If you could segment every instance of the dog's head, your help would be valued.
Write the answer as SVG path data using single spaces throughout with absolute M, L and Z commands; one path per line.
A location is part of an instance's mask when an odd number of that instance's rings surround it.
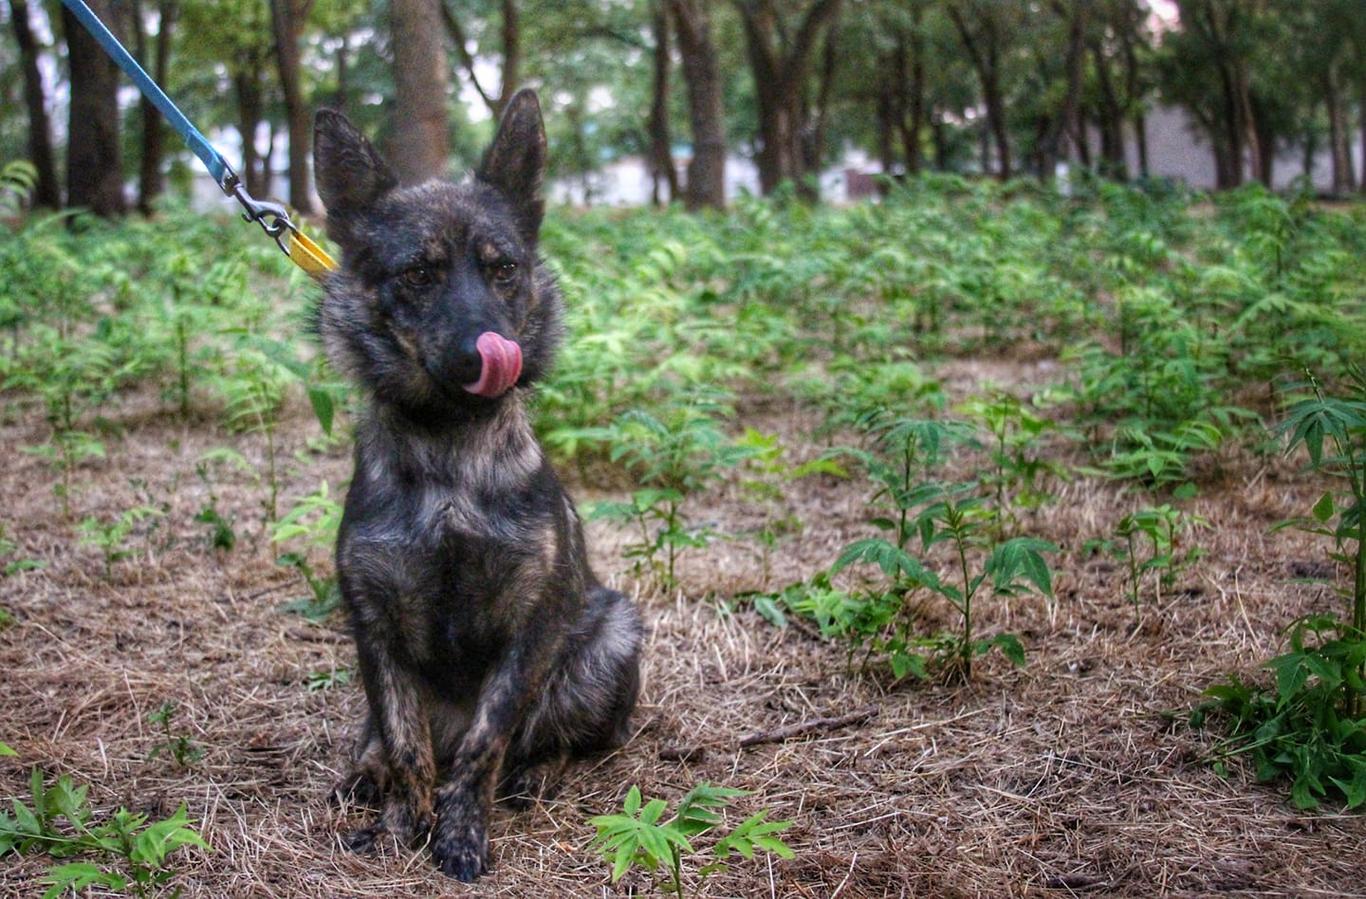
M 437 180 L 404 188 L 370 142 L 339 112 L 319 111 L 315 123 L 314 162 L 318 192 L 327 208 L 327 231 L 342 249 L 342 267 L 327 278 L 319 323 L 324 346 L 333 365 L 357 380 L 375 399 L 427 420 L 452 419 L 496 404 L 516 386 L 527 386 L 548 370 L 560 332 L 560 299 L 552 277 L 539 263 L 536 244 L 544 208 L 540 193 L 546 155 L 546 137 L 536 93 L 524 89 L 511 100 L 474 179 L 458 184 Z

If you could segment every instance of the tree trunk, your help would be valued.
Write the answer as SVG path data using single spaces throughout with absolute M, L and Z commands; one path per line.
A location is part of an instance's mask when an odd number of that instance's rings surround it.
M 1215 126 L 1209 133 L 1214 160 L 1216 179 L 1216 189 L 1222 190 L 1237 186 L 1240 182 L 1241 163 L 1235 161 L 1227 139 L 1227 132 L 1219 126 Z
M 95 40 L 63 5 L 62 12 L 63 27 L 67 43 L 70 74 L 70 115 L 67 160 L 67 204 L 73 207 L 84 207 L 101 216 L 121 215 L 126 209 L 123 189 L 117 89 L 118 69 Z M 112 22 L 112 10 L 107 0 L 95 0 L 89 4 L 93 12 L 105 22 Z
M 1092 157 L 1090 151 L 1089 137 L 1087 131 L 1086 117 L 1079 113 L 1074 123 L 1075 129 L 1071 134 L 1072 143 L 1081 167 L 1089 170 L 1092 166 Z
M 993 20 L 986 18 L 981 21 L 982 33 L 975 37 L 957 6 L 950 6 L 948 10 L 954 25 L 979 77 L 986 114 L 985 129 L 994 140 L 998 159 L 997 177 L 1001 180 L 1007 180 L 1013 175 L 1004 101 L 1000 83 L 999 59 L 1000 49 L 1000 38 Z M 984 173 L 986 164 L 986 152 L 983 156 Z
M 163 192 L 164 182 L 161 169 L 164 149 L 165 126 L 163 118 L 148 98 L 140 95 L 141 139 L 138 208 L 143 215 L 151 215 L 154 200 Z M 135 0 L 132 6 L 138 61 L 151 72 L 154 80 L 164 88 L 168 78 L 172 32 L 177 11 L 174 0 L 163 0 L 158 5 L 158 30 L 154 47 L 149 53 L 140 1 Z
M 999 82 L 999 76 L 993 64 L 991 80 L 986 90 L 987 106 L 987 117 L 996 145 L 998 160 L 998 178 L 1003 181 L 1010 179 L 1013 174 L 1012 160 L 1007 127 L 1005 106 Z
M 651 12 L 651 29 L 654 42 L 652 100 L 648 124 L 652 183 L 652 203 L 657 206 L 677 199 L 679 191 L 677 175 L 672 159 L 668 103 L 669 99 L 670 49 L 668 15 L 662 0 L 653 0 Z M 663 195 L 661 188 L 667 189 L 667 201 Z
M 892 85 L 885 79 L 877 85 L 877 93 L 875 103 L 875 113 L 877 124 L 878 154 L 884 175 L 892 175 L 895 167 L 895 153 L 893 147 L 894 130 L 896 126 L 895 101 Z
M 446 59 L 439 8 L 434 0 L 390 0 L 391 42 L 394 58 L 395 99 L 390 158 L 401 183 L 420 183 L 445 173 L 448 154 L 448 125 L 446 105 Z
M 1135 111 L 1133 115 L 1132 123 L 1136 145 L 1140 177 L 1146 179 L 1150 177 L 1148 142 L 1145 115 L 1140 111 Z
M 1224 183 L 1217 185 L 1222 188 L 1233 188 L 1242 184 L 1244 177 L 1244 131 L 1238 110 L 1238 104 L 1233 76 L 1225 66 L 1221 65 L 1221 84 L 1223 91 L 1223 125 L 1226 150 Z
M 935 170 L 942 172 L 947 171 L 949 166 L 949 154 L 946 127 L 941 116 L 931 111 L 931 124 L 932 142 L 935 153 Z
M 237 125 L 242 144 L 241 176 L 248 192 L 254 196 L 265 196 L 268 192 L 268 185 L 263 177 L 255 140 L 262 113 L 261 89 L 258 70 L 249 66 L 234 75 L 234 87 L 238 117 Z
M 774 10 L 769 4 L 752 0 L 734 0 L 743 22 L 758 108 L 761 145 L 757 160 L 762 191 L 767 195 L 786 179 L 801 182 L 806 173 L 807 154 L 803 152 L 802 139 L 807 124 L 803 112 L 803 94 L 811 58 L 820 32 L 828 26 L 832 28 L 842 0 L 812 0 L 803 14 L 796 32 L 789 40 L 784 40 Z
M 1276 150 L 1276 136 L 1271 127 L 1271 117 L 1260 113 L 1259 106 L 1249 98 L 1250 119 L 1253 125 L 1253 137 L 1257 143 L 1252 155 L 1254 166 L 1254 175 L 1267 189 L 1274 189 L 1274 174 Z
M 1118 180 L 1127 180 L 1127 162 L 1125 158 L 1123 135 L 1123 112 L 1117 96 L 1109 65 L 1099 41 L 1094 41 L 1091 46 L 1093 61 L 1100 90 L 1100 103 L 1101 171 L 1104 176 Z
M 28 144 L 29 159 L 38 174 L 33 199 L 34 205 L 55 209 L 61 206 L 61 193 L 54 162 L 50 124 L 38 58 L 39 49 L 31 29 L 27 0 L 10 0 L 11 20 L 20 54 L 24 80 L 24 94 L 29 123 Z
M 822 63 L 818 94 L 811 121 L 803 130 L 801 137 L 802 161 L 804 174 L 819 173 L 823 168 L 826 151 L 826 130 L 829 109 L 837 67 L 838 54 L 835 30 L 833 26 L 827 30 L 822 56 Z M 816 194 L 810 199 L 819 200 L 819 185 L 816 185 Z
M 1361 155 L 1360 176 L 1358 182 L 1358 190 L 1366 195 L 1366 73 L 1362 73 L 1359 83 L 1359 100 Z
M 1237 91 L 1237 99 L 1239 115 L 1243 129 L 1253 177 L 1257 178 L 1270 187 L 1270 174 L 1273 162 L 1265 157 L 1273 155 L 1272 148 L 1263 144 L 1263 132 L 1260 126 L 1251 100 L 1249 80 L 1246 63 L 1235 63 L 1234 80 Z
M 712 39 L 710 18 L 706 0 L 668 0 L 669 9 L 673 16 L 687 91 L 692 140 L 692 158 L 688 165 L 685 203 L 690 211 L 706 207 L 721 209 L 725 204 L 725 157 L 726 151 L 724 110 L 719 62 Z
M 272 26 L 277 67 L 279 72 L 288 128 L 289 160 L 289 202 L 300 214 L 311 214 L 313 210 L 310 190 L 309 163 L 311 134 L 310 115 L 302 91 L 299 40 L 312 0 L 270 0 Z
M 276 122 L 267 119 L 267 142 L 264 154 L 260 158 L 259 175 L 261 186 L 261 195 L 269 194 L 273 190 L 274 176 L 274 154 L 276 146 L 277 128 Z
M 341 42 L 336 55 L 336 69 L 337 87 L 334 99 L 334 108 L 344 112 L 349 106 L 348 99 L 350 87 L 350 33 L 345 31 L 341 36 Z
M 1311 122 L 1305 126 L 1303 134 L 1301 163 L 1302 167 L 1301 175 L 1308 181 L 1310 189 L 1313 190 L 1314 165 L 1318 150 L 1317 133 Z M 1306 119 L 1311 121 L 1314 117 L 1315 108 L 1317 104 L 1312 101 L 1306 110 Z
M 925 122 L 926 109 L 925 104 L 926 73 L 925 60 L 925 44 L 923 36 L 919 31 L 923 7 L 916 5 L 913 12 L 915 32 L 911 44 L 911 69 L 909 105 L 909 122 L 903 126 L 903 145 L 907 175 L 919 174 L 923 167 L 923 154 L 921 143 Z
M 1050 180 L 1053 176 L 1053 167 L 1065 152 L 1065 141 L 1068 135 L 1075 135 L 1079 129 L 1080 100 L 1085 51 L 1086 14 L 1089 8 L 1086 2 L 1075 2 L 1070 9 L 1060 4 L 1054 4 L 1055 11 L 1066 18 L 1067 26 L 1067 48 L 1064 64 L 1066 83 L 1062 107 L 1052 122 L 1044 140 L 1045 166 L 1049 169 L 1042 175 Z
M 978 126 L 978 148 L 981 172 L 984 176 L 990 174 L 992 166 L 991 151 L 991 129 L 989 119 L 984 119 Z
M 1329 139 L 1332 164 L 1332 192 L 1339 197 L 1354 189 L 1354 183 L 1346 117 L 1344 112 L 1336 65 L 1330 66 L 1324 78 L 1324 95 L 1329 121 Z

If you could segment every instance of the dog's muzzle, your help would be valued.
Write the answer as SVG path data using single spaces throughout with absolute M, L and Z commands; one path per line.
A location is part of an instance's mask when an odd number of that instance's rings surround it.
M 487 398 L 495 398 L 505 394 L 517 381 L 522 371 L 522 353 L 519 344 L 491 331 L 486 331 L 477 337 L 476 348 L 481 360 L 480 375 L 475 382 L 463 385 L 468 392 Z

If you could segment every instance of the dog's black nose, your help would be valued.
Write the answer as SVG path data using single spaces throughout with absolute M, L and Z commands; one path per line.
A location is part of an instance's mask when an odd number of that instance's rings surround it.
M 451 358 L 447 361 L 445 374 L 452 386 L 472 383 L 479 379 L 482 368 L 482 360 L 477 345 L 478 333 L 460 339 L 450 350 Z

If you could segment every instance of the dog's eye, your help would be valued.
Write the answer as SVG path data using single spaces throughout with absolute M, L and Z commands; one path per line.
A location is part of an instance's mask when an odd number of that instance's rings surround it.
M 516 275 L 518 267 L 515 261 L 508 259 L 504 259 L 496 262 L 493 268 L 495 278 L 502 282 L 509 282 Z
M 425 288 L 433 284 L 436 278 L 434 271 L 427 266 L 417 265 L 403 271 L 400 275 L 400 279 L 404 286 L 415 289 Z

